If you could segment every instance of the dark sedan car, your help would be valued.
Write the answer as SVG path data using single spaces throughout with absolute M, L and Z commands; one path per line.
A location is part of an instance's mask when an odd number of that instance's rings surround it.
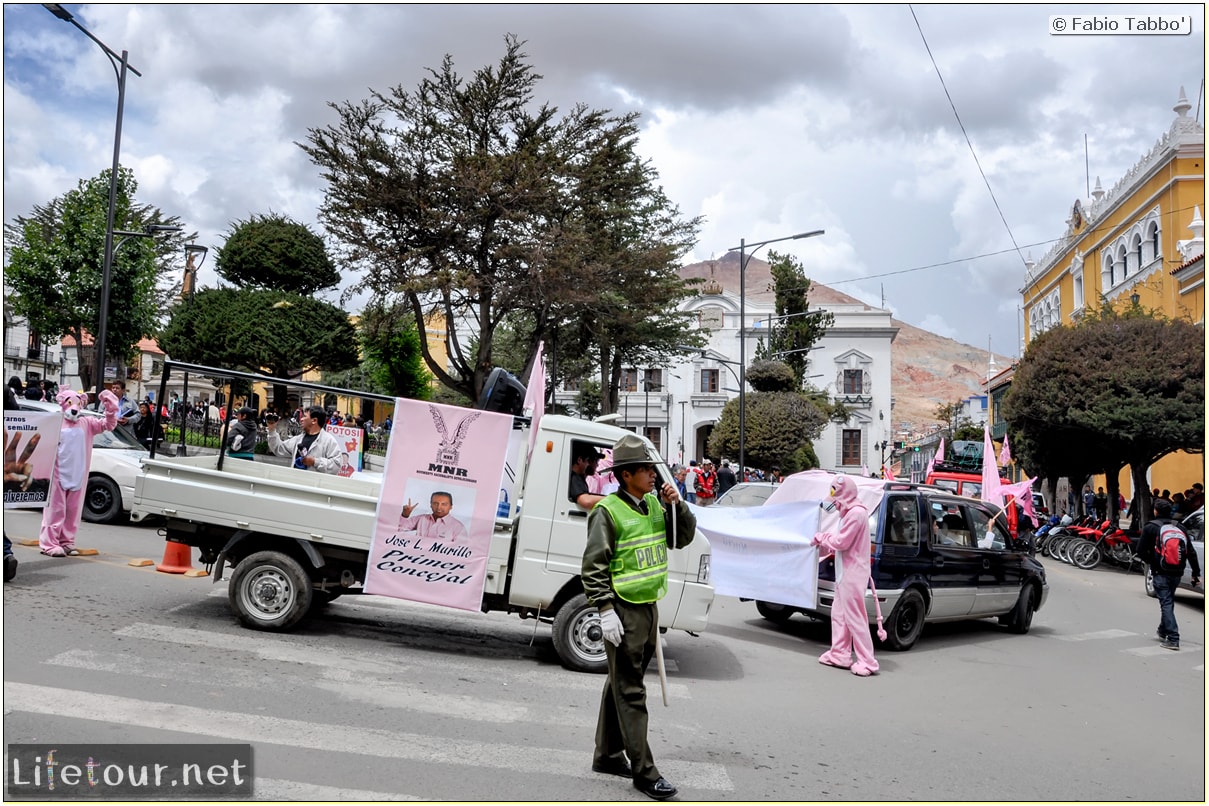
M 1049 591 L 1043 566 L 1031 556 L 1025 544 L 1012 538 L 995 506 L 937 488 L 887 481 L 879 504 L 871 510 L 869 522 L 872 546 L 872 573 L 888 636 L 884 644 L 891 650 L 907 650 L 916 643 L 926 623 L 995 617 L 1013 633 L 1028 633 L 1034 614 L 1045 602 Z M 797 611 L 818 618 L 829 618 L 835 590 L 836 570 L 833 558 L 820 562 L 817 608 L 809 609 L 757 601 L 759 613 L 772 621 L 784 621 Z M 877 618 L 871 592 L 866 591 L 866 605 L 871 622 Z

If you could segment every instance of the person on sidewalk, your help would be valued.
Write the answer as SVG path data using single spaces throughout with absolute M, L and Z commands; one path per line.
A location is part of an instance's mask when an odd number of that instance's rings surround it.
M 696 519 L 672 482 L 663 484 L 658 498 L 655 493 L 658 471 L 642 440 L 635 435 L 625 435 L 613 446 L 612 469 L 621 487 L 598 502 L 589 515 L 587 544 L 582 565 L 582 582 L 588 602 L 599 610 L 608 668 L 598 718 L 592 767 L 596 772 L 633 778 L 633 786 L 651 799 L 664 800 L 675 795 L 678 789 L 659 774 L 647 741 L 648 715 L 644 677 L 659 640 L 657 603 L 667 592 L 667 549 L 687 546 L 695 535 Z
M 1152 504 L 1155 517 L 1143 527 L 1137 555 L 1150 564 L 1154 589 L 1160 605 L 1160 623 L 1156 634 L 1163 648 L 1178 651 L 1180 638 L 1178 625 L 1174 612 L 1174 595 L 1182 579 L 1185 567 L 1182 563 L 1178 568 L 1164 567 L 1160 560 L 1159 543 L 1163 525 L 1171 525 L 1183 532 L 1183 527 L 1171 519 L 1173 505 L 1165 499 L 1157 499 Z M 1201 571 L 1198 557 L 1193 544 L 1184 532 L 1185 554 L 1185 563 L 1190 563 L 1193 571 L 1192 580 L 1193 585 L 1199 584 Z

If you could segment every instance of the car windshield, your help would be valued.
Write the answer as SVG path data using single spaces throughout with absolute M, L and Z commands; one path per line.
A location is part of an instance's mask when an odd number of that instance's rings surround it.
M 133 449 L 148 453 L 148 448 L 142 444 L 127 426 L 118 424 L 113 431 L 104 431 L 99 433 L 94 437 L 93 444 L 94 448 L 121 449 Z

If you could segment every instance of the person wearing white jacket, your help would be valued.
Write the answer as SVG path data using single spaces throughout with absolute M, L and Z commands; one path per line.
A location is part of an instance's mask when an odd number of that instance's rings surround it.
M 322 427 L 326 421 L 326 412 L 322 406 L 312 406 L 302 411 L 300 423 L 304 433 L 283 441 L 276 429 L 277 415 L 271 413 L 265 417 L 268 428 L 268 449 L 275 455 L 292 458 L 295 469 L 309 470 L 338 475 L 342 466 L 342 445 Z

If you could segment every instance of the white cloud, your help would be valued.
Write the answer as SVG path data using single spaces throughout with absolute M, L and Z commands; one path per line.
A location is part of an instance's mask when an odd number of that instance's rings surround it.
M 1180 84 L 1194 103 L 1204 71 L 1204 31 L 1185 37 L 1052 37 L 1045 26 L 1061 6 L 915 6 L 908 6 L 704 5 L 382 5 L 74 5 L 78 20 L 143 73 L 128 79 L 122 157 L 140 182 L 139 199 L 178 216 L 210 247 L 219 246 L 232 222 L 272 210 L 315 226 L 324 188 L 318 171 L 295 144 L 336 119 L 327 102 L 360 102 L 374 90 L 411 89 L 449 53 L 462 76 L 499 61 L 508 32 L 519 36 L 536 72 L 544 76 L 535 97 L 568 110 L 573 103 L 642 113 L 640 146 L 684 215 L 705 217 L 692 259 L 706 259 L 735 245 L 822 228 L 826 236 L 774 246 L 800 258 L 813 278 L 875 305 L 884 297 L 899 318 L 978 347 L 1016 353 L 1022 261 L 1015 253 L 969 259 L 1011 248 L 1010 238 L 974 162 L 915 24 L 917 18 L 1017 243 L 1037 259 L 1062 232 L 1071 203 L 1086 192 L 1083 139 L 1087 134 L 1091 175 L 1110 188 L 1168 127 Z M 116 92 L 113 72 L 93 42 L 34 3 L 5 5 L 4 207 L 7 221 L 60 194 L 110 165 Z M 1200 6 L 1172 5 L 1158 10 L 1203 16 Z M 200 282 L 215 282 L 209 260 Z

